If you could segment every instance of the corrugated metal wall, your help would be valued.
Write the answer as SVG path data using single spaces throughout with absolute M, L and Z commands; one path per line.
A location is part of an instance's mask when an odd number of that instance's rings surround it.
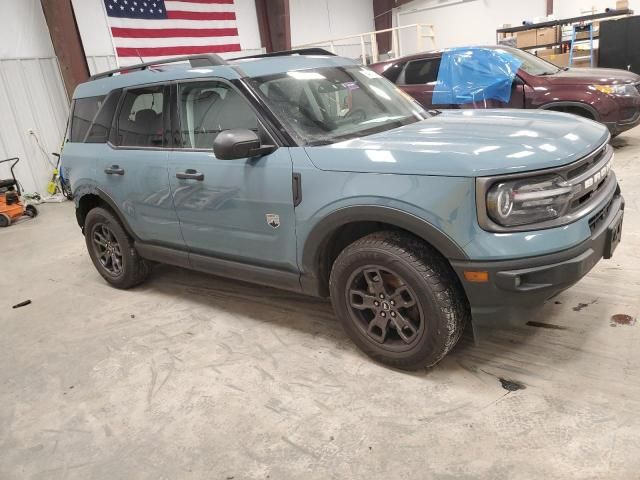
M 115 55 L 93 55 L 91 56 L 87 55 L 86 58 L 90 73 L 92 75 L 114 69 L 118 68 L 117 61 Z
M 57 59 L 53 56 L 48 58 L 0 59 L 0 158 L 19 156 L 21 161 L 16 170 L 16 175 L 26 192 L 46 193 L 46 187 L 52 172 L 54 159 L 50 156 L 50 152 L 59 152 L 63 137 L 68 115 L 69 101 L 66 94 Z M 9 178 L 8 166 L 0 164 L 0 178 Z

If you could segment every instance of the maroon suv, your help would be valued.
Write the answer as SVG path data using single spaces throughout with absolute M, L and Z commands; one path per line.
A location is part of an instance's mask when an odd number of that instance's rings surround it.
M 628 71 L 613 69 L 579 68 L 560 68 L 536 56 L 515 48 L 498 46 L 482 48 L 497 49 L 510 54 L 522 61 L 513 84 L 509 104 L 494 100 L 489 100 L 462 105 L 432 104 L 432 96 L 436 88 L 442 53 L 441 51 L 418 54 L 375 64 L 370 67 L 396 84 L 403 90 L 411 95 L 426 108 L 540 108 L 568 112 L 590 118 L 605 124 L 614 136 L 637 125 L 640 121 L 640 76 Z

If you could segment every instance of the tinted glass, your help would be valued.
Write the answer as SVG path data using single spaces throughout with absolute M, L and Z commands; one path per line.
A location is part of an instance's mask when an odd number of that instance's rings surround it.
M 221 82 L 190 82 L 180 86 L 180 116 L 183 148 L 200 148 L 211 149 L 217 135 L 222 131 L 230 129 L 247 129 L 252 130 L 259 134 L 258 118 L 246 100 L 235 90 L 231 86 Z
M 121 146 L 154 147 L 162 147 L 164 136 L 164 120 L 163 116 L 164 98 L 164 86 L 154 86 L 130 90 L 125 93 L 118 119 L 118 127 L 117 144 Z
M 104 100 L 100 109 L 95 117 L 93 122 L 85 139 L 85 143 L 106 143 L 108 139 L 115 111 L 116 110 L 121 91 L 117 90 L 110 93 Z
M 395 128 L 425 119 L 429 116 L 418 103 L 387 80 L 365 67 L 343 67 L 321 68 L 297 71 L 291 71 L 281 74 L 251 79 L 251 83 L 256 91 L 262 96 L 272 111 L 296 138 L 300 144 L 313 145 L 326 144 L 367 135 Z
M 392 82 L 396 83 L 401 72 L 404 67 L 405 63 L 397 63 L 389 66 L 380 74 Z
M 438 73 L 440 65 L 440 59 L 417 60 L 409 62 L 406 68 L 404 76 L 404 84 L 424 84 L 437 81 Z
M 79 98 L 75 100 L 74 105 L 71 125 L 70 140 L 72 142 L 83 142 L 89 128 L 101 107 L 105 96 L 97 96 L 95 97 Z

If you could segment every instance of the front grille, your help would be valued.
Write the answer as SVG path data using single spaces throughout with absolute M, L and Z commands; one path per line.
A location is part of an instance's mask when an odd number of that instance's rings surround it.
M 603 157 L 607 152 L 606 146 L 604 146 L 594 155 L 590 155 L 583 160 L 579 161 L 579 165 L 568 170 L 566 176 L 567 180 L 570 180 L 581 175 L 581 174 L 585 172 L 601 161 Z
M 603 208 L 601 209 L 594 215 L 589 219 L 589 227 L 592 234 L 598 229 L 607 217 L 611 210 L 614 198 L 611 198 Z
M 609 179 L 611 162 L 613 158 L 613 148 L 609 145 L 604 145 L 593 153 L 573 164 L 568 166 L 564 171 L 558 172 L 566 179 L 566 183 L 575 188 L 575 193 L 569 208 L 569 214 L 582 210 L 592 201 L 607 184 Z

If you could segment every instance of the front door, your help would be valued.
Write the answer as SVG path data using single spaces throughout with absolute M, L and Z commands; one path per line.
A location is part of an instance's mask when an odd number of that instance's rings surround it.
M 115 203 L 119 212 L 124 218 L 137 237 L 144 242 L 180 248 L 185 248 L 177 216 L 173 208 L 167 171 L 168 152 L 166 148 L 169 119 L 167 112 L 169 105 L 168 86 L 154 85 L 123 90 L 110 137 L 110 143 L 105 148 L 97 164 L 97 176 L 100 187 Z
M 181 147 L 170 152 L 169 161 L 169 176 L 174 204 L 181 226 L 183 236 L 189 250 L 194 253 L 252 265 L 297 272 L 295 222 L 292 188 L 292 162 L 288 148 L 282 147 L 267 156 L 234 160 L 220 160 L 215 157 L 212 146 L 217 135 L 220 131 L 237 128 L 248 129 L 257 132 L 265 144 L 273 142 L 261 124 L 256 113 L 239 91 L 225 81 L 206 80 L 185 82 L 178 85 L 177 100 L 177 119 L 180 129 L 179 142 Z

